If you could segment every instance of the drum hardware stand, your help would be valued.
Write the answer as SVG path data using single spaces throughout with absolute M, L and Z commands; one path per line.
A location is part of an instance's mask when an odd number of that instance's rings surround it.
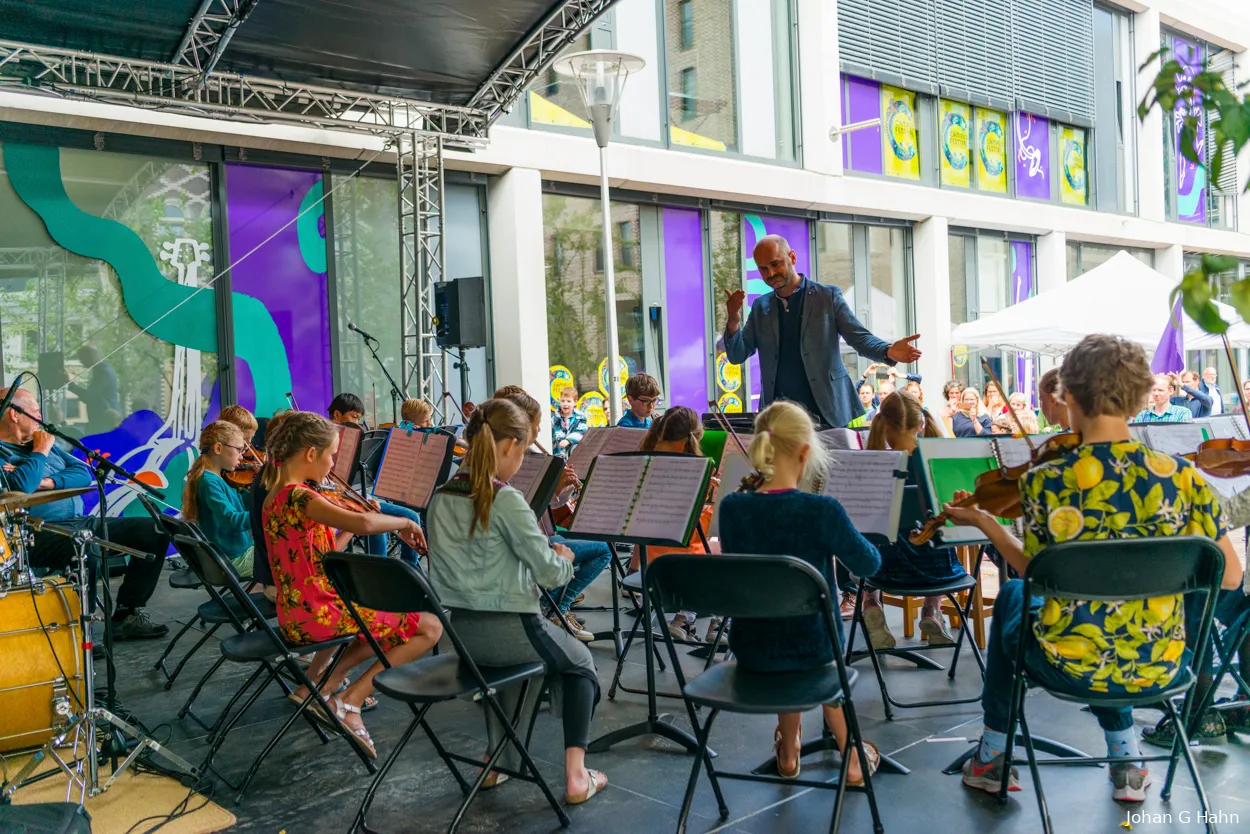
M 140 730 L 95 702 L 90 607 L 80 600 L 81 649 L 83 658 L 85 705 L 75 714 L 68 692 L 55 701 L 54 707 L 56 714 L 69 717 L 68 723 L 32 757 L 14 778 L 0 785 L 0 803 L 7 803 L 16 790 L 33 780 L 28 778 L 46 758 L 51 757 L 68 778 L 67 801 L 77 784 L 79 790 L 78 806 L 82 806 L 88 797 L 103 793 L 148 749 L 163 759 L 166 767 L 198 781 L 201 775 L 199 770 Z M 120 765 L 116 765 L 105 784 L 100 784 L 97 732 L 101 724 L 107 724 L 114 730 L 138 743 Z M 73 539 L 77 556 L 79 586 L 85 597 L 89 582 L 87 551 L 95 538 L 90 531 L 68 528 L 29 518 L 27 525 Z M 86 737 L 84 759 L 73 759 L 73 767 L 58 751 L 72 735 L 75 755 L 83 733 Z M 98 546 L 136 557 L 145 557 L 142 553 L 102 540 L 94 540 Z M 81 774 L 85 759 L 86 775 Z

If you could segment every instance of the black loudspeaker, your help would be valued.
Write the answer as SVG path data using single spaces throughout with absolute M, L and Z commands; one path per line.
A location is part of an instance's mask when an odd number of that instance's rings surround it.
M 434 321 L 436 342 L 442 348 L 465 348 L 484 347 L 486 343 L 486 317 L 483 277 L 469 277 L 435 284 L 434 297 L 435 317 Z

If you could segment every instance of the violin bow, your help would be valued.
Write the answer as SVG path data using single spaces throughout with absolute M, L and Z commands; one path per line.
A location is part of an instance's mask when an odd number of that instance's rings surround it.
M 714 400 L 709 400 L 708 405 L 722 427 L 733 440 L 752 470 L 754 478 L 762 482 L 763 475 L 755 466 L 746 448 L 734 429 L 725 416 L 718 403 Z
M 299 411 L 299 407 L 294 397 L 292 392 L 286 392 L 286 397 L 290 406 L 292 410 Z
M 985 357 L 981 357 L 981 362 L 984 370 L 990 378 L 992 383 L 998 391 L 1017 429 L 1025 439 L 1032 453 L 1036 453 L 1037 449 L 1029 435 L 1025 430 L 1019 417 L 1011 406 L 1008 398 L 1002 386 L 992 368 Z
M 1223 343 L 1230 366 L 1230 368 L 1238 394 L 1238 399 L 1241 406 L 1242 413 L 1247 422 L 1247 427 L 1250 431 L 1250 414 L 1236 364 L 1227 333 L 1222 334 Z

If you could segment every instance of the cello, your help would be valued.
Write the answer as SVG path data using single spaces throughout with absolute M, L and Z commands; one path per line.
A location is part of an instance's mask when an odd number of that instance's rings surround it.
M 1033 467 L 1063 456 L 1079 446 L 1081 441 L 1077 433 L 1067 432 L 1048 438 L 1039 448 L 1024 429 L 1014 409 L 1008 409 L 1016 428 L 1030 446 L 1030 461 L 1011 467 L 1002 466 L 977 475 L 972 493 L 958 502 L 951 503 L 951 507 L 962 508 L 977 506 L 999 518 L 1012 519 L 1022 517 L 1022 507 L 1019 481 Z M 931 540 L 950 519 L 949 514 L 944 511 L 931 517 L 921 526 L 908 535 L 908 542 L 918 547 Z M 982 358 L 982 367 L 1002 396 L 1003 390 L 987 360 Z

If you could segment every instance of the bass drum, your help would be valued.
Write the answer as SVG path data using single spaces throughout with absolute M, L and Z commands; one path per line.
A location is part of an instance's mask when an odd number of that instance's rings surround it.
M 85 676 L 81 650 L 80 599 L 73 586 L 66 582 L 49 580 L 33 585 L 13 586 L 0 600 L 0 704 L 0 753 L 41 746 L 69 721 L 70 714 L 80 712 L 85 706 Z

